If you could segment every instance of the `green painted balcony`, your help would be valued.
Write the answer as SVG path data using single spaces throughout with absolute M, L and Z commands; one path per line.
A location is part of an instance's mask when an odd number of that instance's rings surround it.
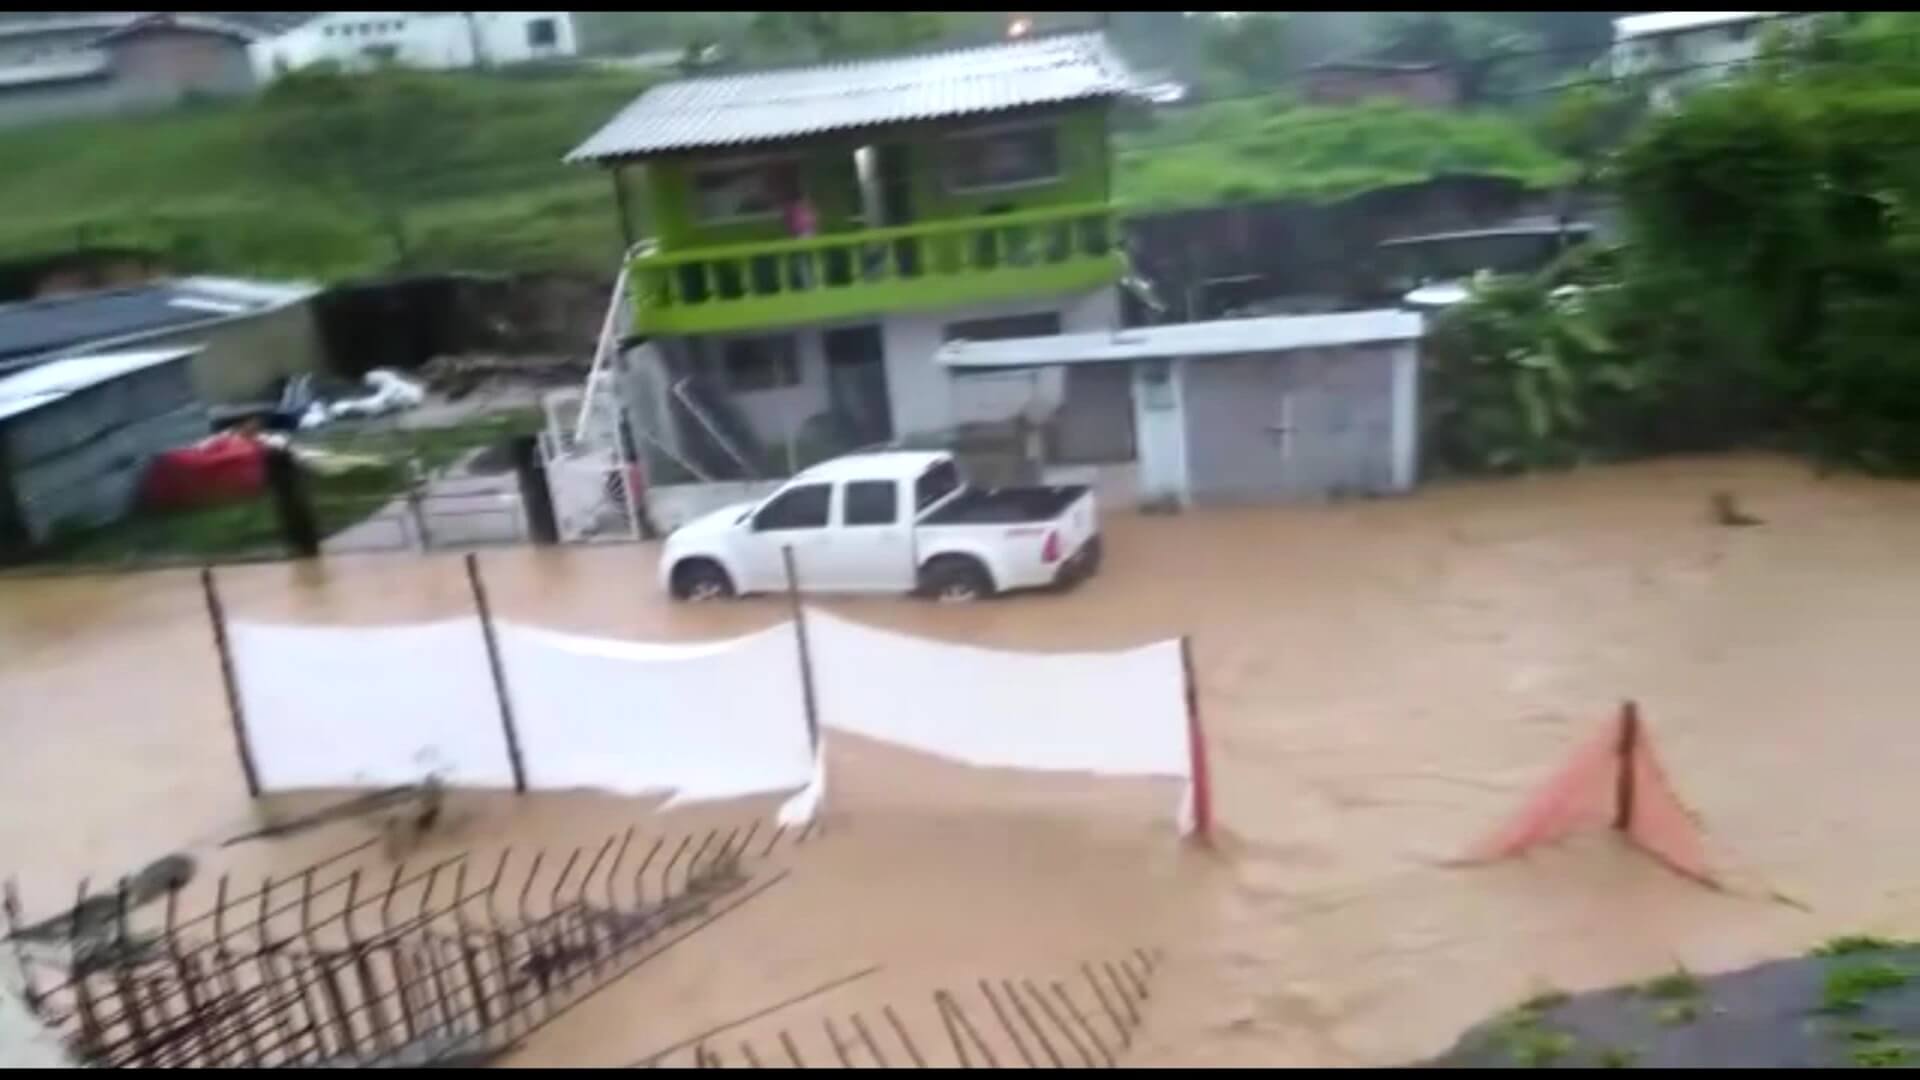
M 916 309 L 932 309 L 1083 291 L 1117 281 L 1124 269 L 1115 207 L 1103 204 L 1053 208 L 676 252 L 645 252 L 632 260 L 629 283 L 637 302 L 635 330 L 654 335 L 702 335 L 814 323 Z

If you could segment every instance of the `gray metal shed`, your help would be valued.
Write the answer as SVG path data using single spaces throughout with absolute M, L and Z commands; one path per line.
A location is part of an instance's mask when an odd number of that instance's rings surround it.
M 198 348 L 176 348 L 105 354 L 55 361 L 0 379 L 0 551 L 43 543 L 63 528 L 99 525 L 119 518 L 130 508 L 146 466 L 154 454 L 204 438 L 209 431 L 207 407 L 194 395 L 189 365 Z
M 1132 328 L 1116 332 L 949 344 L 936 357 L 947 367 L 980 369 L 1122 363 L 1130 366 L 1141 500 L 1174 500 L 1181 504 L 1286 501 L 1409 491 L 1416 481 L 1418 430 L 1418 341 L 1425 325 L 1420 315 L 1398 310 L 1375 310 L 1326 315 L 1243 319 Z

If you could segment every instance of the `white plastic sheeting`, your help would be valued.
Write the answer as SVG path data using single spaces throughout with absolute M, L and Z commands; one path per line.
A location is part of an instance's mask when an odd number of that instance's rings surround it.
M 779 815 L 784 822 L 810 818 L 825 793 L 825 769 L 809 747 L 795 637 L 790 622 L 732 640 L 694 644 L 656 644 L 577 636 L 499 622 L 495 631 L 530 788 L 593 788 L 625 793 L 667 793 L 680 802 L 797 790 Z M 813 611 L 807 615 L 821 725 L 976 767 L 1191 778 L 1183 667 L 1177 640 L 1103 653 L 1018 653 L 917 639 Z M 480 624 L 469 618 L 419 626 L 361 629 L 233 624 L 230 635 L 251 745 L 266 790 L 404 783 L 436 770 L 452 785 L 508 786 L 513 778 Z
M 575 636 L 499 623 L 497 633 L 530 787 L 539 789 L 596 788 L 622 793 L 674 792 L 678 801 L 706 800 L 801 788 L 814 776 L 793 631 L 787 624 L 732 640 L 695 644 L 654 644 Z
M 264 791 L 415 783 L 433 771 L 450 784 L 483 787 L 511 786 L 513 778 L 479 620 L 469 617 L 427 624 L 370 628 L 271 625 L 234 621 L 229 635 L 248 737 Z
M 1188 777 L 1190 770 L 1179 642 L 1163 641 L 1128 650 L 1094 653 L 1025 653 L 937 642 L 876 629 L 816 611 L 808 613 L 820 713 L 825 727 L 892 743 L 975 766 L 1125 775 Z

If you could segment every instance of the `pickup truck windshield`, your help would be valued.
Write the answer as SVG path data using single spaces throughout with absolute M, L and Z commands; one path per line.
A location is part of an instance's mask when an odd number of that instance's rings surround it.
M 959 487 L 960 479 L 955 464 L 950 460 L 932 466 L 915 481 L 915 507 L 916 515 L 944 498 Z

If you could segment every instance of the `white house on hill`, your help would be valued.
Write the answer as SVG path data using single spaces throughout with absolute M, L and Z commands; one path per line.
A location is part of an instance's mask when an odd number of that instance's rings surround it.
M 352 71 L 390 61 L 414 68 L 445 70 L 497 66 L 574 57 L 579 49 L 571 12 L 354 12 L 324 12 L 275 36 L 255 43 L 249 50 L 257 77 L 264 83 L 281 73 L 328 60 Z
M 1646 12 L 1615 19 L 1610 62 L 1614 79 L 1641 77 L 1651 80 L 1650 93 L 1655 104 L 1669 105 L 1678 93 L 1728 77 L 1757 55 L 1763 30 L 1776 23 L 1789 25 L 1798 20 L 1798 13 L 1770 12 Z

